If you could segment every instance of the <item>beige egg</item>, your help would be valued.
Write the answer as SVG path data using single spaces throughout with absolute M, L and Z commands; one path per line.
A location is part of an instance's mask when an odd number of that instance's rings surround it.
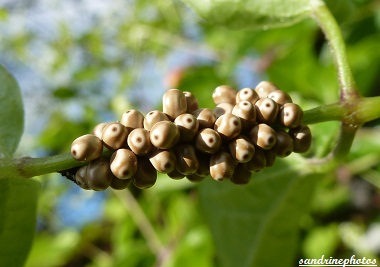
M 276 133 L 273 128 L 272 128 L 266 124 L 260 123 L 262 124 L 255 125 L 251 130 L 249 134 L 249 137 L 253 144 L 265 150 L 267 150 L 271 148 L 276 144 L 277 138 Z
M 71 149 L 71 154 L 74 159 L 80 161 L 88 161 L 93 160 L 100 157 L 102 153 L 103 148 L 103 144 L 101 140 L 96 136 L 92 134 L 87 134 L 77 138 L 72 142 Z
M 175 118 L 180 115 L 186 113 L 187 109 L 187 101 L 185 96 L 182 91 L 181 91 L 177 89 L 171 89 L 167 91 L 166 91 L 164 95 L 163 96 L 163 111 L 168 117 L 173 122 Z
M 221 136 L 222 140 L 230 140 L 234 138 L 240 134 L 242 129 L 242 126 L 240 118 L 232 114 L 227 114 L 223 115 L 217 119 L 214 125 L 214 130 L 219 133 L 220 137 Z
M 149 156 L 149 160 L 156 170 L 162 173 L 169 173 L 176 169 L 176 158 L 175 153 L 171 150 L 154 149 L 150 154 Z
M 268 95 L 272 92 L 279 89 L 272 83 L 267 81 L 262 81 L 256 86 L 255 90 L 261 99 L 262 98 L 267 98 Z
M 218 151 L 222 144 L 222 140 L 220 136 L 215 130 L 208 128 L 204 128 L 198 132 L 195 138 L 195 146 L 199 151 L 207 153 L 212 154 L 216 153 Z
M 185 95 L 187 104 L 187 108 L 186 113 L 190 113 L 198 109 L 199 107 L 197 98 L 190 92 L 186 91 L 184 91 L 183 94 Z
M 144 115 L 140 112 L 132 109 L 133 110 L 129 110 L 123 113 L 120 123 L 124 125 L 127 129 L 129 132 L 137 128 L 143 128 Z
M 102 132 L 102 140 L 105 146 L 111 150 L 115 150 L 124 147 L 126 143 L 128 135 L 129 132 L 125 126 L 118 122 L 114 122 L 106 125 Z
M 224 151 L 220 151 L 210 156 L 210 174 L 213 179 L 218 181 L 222 181 L 231 178 L 234 172 L 235 166 L 235 162 L 231 155 L 228 152 Z
M 216 120 L 216 115 L 211 109 L 205 108 L 200 108 L 191 113 L 191 114 L 195 116 L 199 124 L 199 129 L 208 128 L 213 128 L 213 126 Z
M 252 103 L 253 106 L 259 99 L 259 96 L 257 92 L 253 89 L 251 88 L 243 88 L 237 92 L 236 99 L 236 104 L 237 104 L 242 101 L 248 101 Z
M 180 137 L 180 135 L 178 127 L 173 122 L 169 121 L 160 121 L 155 124 L 152 128 L 150 132 L 150 140 L 153 145 L 157 148 L 164 149 L 168 149 L 172 147 L 179 141 Z
M 92 134 L 93 134 L 99 138 L 100 140 L 102 137 L 102 132 L 105 127 L 108 123 L 104 122 L 97 124 L 93 129 Z
M 152 148 L 152 144 L 150 140 L 150 132 L 143 128 L 135 128 L 137 129 L 132 130 L 128 136 L 127 140 L 128 146 L 136 155 L 142 156 L 146 155 L 150 152 Z
M 221 85 L 217 87 L 216 87 L 214 91 L 213 92 L 212 97 L 215 104 L 217 105 L 221 103 L 229 103 L 234 105 L 236 102 L 236 96 L 237 92 L 233 87 L 226 85 Z
M 137 158 L 135 154 L 130 150 L 125 148 L 123 149 L 119 149 L 114 152 L 111 156 L 110 161 L 110 168 L 112 172 L 117 178 L 122 179 L 128 179 L 130 178 L 136 173 L 137 169 Z
M 164 121 L 170 121 L 168 117 L 163 112 L 156 110 L 155 110 L 148 112 L 144 119 L 143 124 L 145 129 L 149 131 L 151 131 L 151 129 L 157 122 Z
M 281 106 L 287 103 L 292 103 L 292 99 L 289 94 L 281 90 L 276 90 L 272 92 L 268 95 L 268 98 L 270 98 L 274 100 L 279 106 Z
M 179 115 L 174 122 L 177 126 L 179 130 L 180 134 L 180 141 L 185 142 L 190 142 L 195 136 L 197 132 L 199 127 L 199 123 L 197 119 L 191 114 L 187 113 Z
M 303 117 L 303 111 L 299 105 L 292 103 L 285 103 L 280 109 L 279 116 L 279 120 L 282 125 L 286 127 L 293 128 L 297 127 L 301 124 Z
M 255 104 L 254 106 L 251 102 L 244 100 L 242 101 L 241 101 L 235 105 L 232 111 L 232 114 L 240 118 L 242 124 L 242 128 L 245 129 L 249 129 L 255 125 L 256 121 L 256 111 Z
M 272 99 L 270 98 L 266 98 L 262 99 L 259 99 L 256 103 L 255 105 L 256 109 L 257 121 L 260 123 L 265 123 L 271 125 L 276 121 L 279 108 L 278 104 Z
M 216 118 L 218 118 L 223 115 L 228 114 L 232 114 L 232 111 L 234 107 L 234 104 L 228 103 L 219 103 L 213 110 L 214 114 L 215 112 Z
M 251 141 L 246 137 L 242 135 L 239 135 L 233 140 L 228 144 L 229 150 L 231 154 L 231 155 L 236 161 L 240 163 L 244 163 L 250 161 L 252 158 L 255 152 L 255 148 Z

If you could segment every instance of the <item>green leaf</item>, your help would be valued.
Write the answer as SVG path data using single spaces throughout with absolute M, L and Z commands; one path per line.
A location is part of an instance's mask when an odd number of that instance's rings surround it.
M 10 178 L 12 179 L 0 179 L 0 262 L 0 266 L 10 266 L 14 267 L 23 266 L 31 247 L 34 236 L 36 224 L 36 220 L 37 202 L 40 185 L 37 181 L 30 179 Z
M 197 12 L 201 16 L 205 18 L 208 23 L 221 25 L 239 29 L 246 28 L 250 29 L 255 28 L 264 28 L 264 29 L 291 25 L 305 18 L 309 12 L 309 0 L 293 0 L 289 1 L 277 0 L 182 0 Z
M 11 157 L 17 148 L 20 139 L 23 132 L 24 122 L 24 113 L 22 99 L 19 86 L 17 82 L 11 74 L 0 64 L 0 156 Z
M 268 267 L 275 266 L 292 266 L 298 244 L 298 231 L 300 218 L 309 208 L 312 194 L 317 176 L 302 176 L 281 162 L 276 162 L 282 164 L 254 175 L 249 186 L 237 186 L 230 183 L 219 183 L 211 180 L 205 181 L 200 190 L 201 198 L 206 219 L 211 228 L 219 262 L 218 266 L 239 266 L 243 267 L 254 266 Z

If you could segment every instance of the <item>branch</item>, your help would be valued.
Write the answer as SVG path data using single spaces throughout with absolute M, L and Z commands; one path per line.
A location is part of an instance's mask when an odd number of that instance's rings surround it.
M 340 86 L 340 96 L 342 101 L 350 102 L 354 101 L 358 98 L 359 94 L 356 88 L 353 76 L 350 67 L 346 51 L 346 47 L 339 27 L 335 19 L 323 1 L 319 0 L 311 0 L 310 2 L 311 12 L 312 16 L 317 22 L 324 33 L 326 38 L 329 43 L 331 50 L 332 55 L 336 66 L 338 78 Z
M 134 221 L 136 225 L 144 237 L 147 242 L 147 244 L 151 250 L 156 256 L 157 260 L 162 260 L 164 256 L 166 251 L 165 247 L 162 243 L 156 232 L 138 203 L 128 189 L 122 192 L 114 190 L 113 193 L 117 197 L 124 207 L 124 208 L 128 210 Z
M 22 157 L 23 158 L 12 159 L 6 158 L 0 159 L 0 179 L 3 178 L 17 177 L 22 178 L 29 178 L 46 174 L 51 173 L 58 172 L 81 166 L 85 165 L 89 163 L 89 161 L 85 161 L 81 162 L 76 160 L 72 157 L 70 153 L 62 154 L 40 158 Z M 104 151 L 102 156 L 109 157 L 112 151 Z

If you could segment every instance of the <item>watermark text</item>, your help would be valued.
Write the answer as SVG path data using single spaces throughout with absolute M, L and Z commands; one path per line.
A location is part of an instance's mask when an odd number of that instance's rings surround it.
M 329 257 L 327 258 L 323 255 L 322 254 L 321 258 L 315 259 L 303 259 L 303 258 L 299 260 L 299 266 L 331 266 L 350 267 L 354 266 L 356 267 L 360 266 L 365 267 L 371 267 L 378 266 L 376 260 L 377 259 L 372 259 L 364 257 L 360 258 L 356 258 L 356 256 L 352 254 L 351 258 L 340 259 L 338 258 Z

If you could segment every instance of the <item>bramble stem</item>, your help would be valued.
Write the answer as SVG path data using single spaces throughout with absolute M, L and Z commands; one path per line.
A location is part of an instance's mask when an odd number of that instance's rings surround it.
M 356 104 L 353 106 L 349 106 L 344 103 L 339 102 L 332 104 L 320 106 L 309 110 L 304 111 L 304 115 L 303 124 L 312 124 L 324 122 L 329 121 L 342 121 L 346 125 L 356 128 L 361 125 L 367 122 L 371 121 L 380 117 L 380 96 L 375 96 L 377 97 L 360 98 L 356 100 Z
M 303 125 L 304 124 L 313 124 L 328 121 L 340 121 L 344 118 L 346 111 L 345 107 L 338 102 L 333 104 L 321 106 L 308 110 L 304 111 Z
M 29 178 L 46 174 L 51 173 L 57 172 L 81 166 L 88 164 L 90 162 L 81 162 L 74 160 L 69 152 L 62 154 L 40 158 L 22 157 L 23 158 L 11 159 L 5 158 L 0 160 L 0 178 L 18 177 L 23 178 Z M 106 151 L 102 154 L 109 157 L 110 151 Z
M 310 2 L 311 12 L 312 16 L 317 22 L 324 33 L 327 40 L 328 40 L 331 50 L 332 55 L 334 59 L 337 71 L 338 78 L 340 86 L 340 95 L 342 100 L 346 101 L 350 101 L 351 99 L 355 101 L 359 94 L 356 88 L 353 76 L 350 67 L 346 51 L 346 47 L 339 27 L 335 19 L 323 1 L 319 0 L 311 0 Z
M 62 154 L 40 158 L 23 157 L 16 159 L 0 159 L 0 178 L 14 177 L 29 178 L 49 173 L 57 172 L 61 170 L 69 169 L 74 167 L 83 165 L 86 163 L 79 162 L 73 159 L 70 153 Z
M 317 22 L 324 33 L 330 47 L 332 56 L 334 60 L 337 71 L 338 80 L 340 85 L 340 99 L 339 103 L 327 106 L 323 109 L 319 109 L 320 115 L 315 114 L 318 121 L 323 121 L 326 116 L 334 115 L 334 119 L 338 119 L 342 122 L 339 137 L 336 145 L 331 153 L 325 158 L 320 160 L 320 163 L 331 166 L 341 161 L 349 152 L 355 136 L 356 131 L 360 128 L 362 124 L 368 120 L 377 116 L 379 110 L 372 104 L 368 111 L 372 114 L 367 116 L 365 109 L 361 108 L 363 100 L 360 95 L 356 87 L 347 56 L 345 44 L 339 27 L 335 19 L 325 4 L 322 0 L 310 0 L 311 15 Z M 379 102 L 375 98 L 373 102 Z

